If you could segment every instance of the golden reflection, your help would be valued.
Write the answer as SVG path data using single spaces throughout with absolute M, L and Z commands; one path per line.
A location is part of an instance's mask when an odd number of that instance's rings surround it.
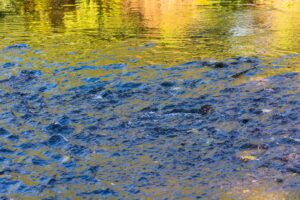
M 98 10 L 98 6 L 95 0 L 90 0 L 92 1 L 81 1 L 77 2 L 75 11 L 66 12 L 63 19 L 66 29 L 71 31 L 75 29 L 95 29 L 99 28 Z
M 220 59 L 236 56 L 255 56 L 274 59 L 287 54 L 294 54 L 300 52 L 300 1 L 294 0 L 233 0 L 229 1 L 215 0 L 25 0 L 1 0 L 0 5 L 0 10 L 14 10 L 22 16 L 20 23 L 16 23 L 14 17 L 4 17 L 5 26 L 0 27 L 1 32 L 11 31 L 11 41 L 21 41 L 25 38 L 38 48 L 45 47 L 48 53 L 53 52 L 46 58 L 51 60 L 54 58 L 63 62 L 65 57 L 60 55 L 68 51 L 82 51 L 78 55 L 73 56 L 72 64 L 87 58 L 86 53 L 90 50 L 102 49 L 104 53 L 114 56 L 115 62 L 126 62 L 133 57 L 138 59 L 138 63 L 129 63 L 132 67 L 147 64 L 175 65 L 189 61 L 209 58 Z M 284 71 L 299 71 L 299 65 L 292 65 L 287 68 L 267 72 L 272 74 Z M 144 49 L 139 47 L 152 41 L 156 44 L 153 48 Z M 101 62 L 108 63 L 113 59 L 103 58 Z M 60 44 L 64 46 L 50 49 Z M 2 45 L 10 41 L 5 39 Z M 133 51 L 128 51 L 128 48 L 133 48 Z
M 9 1 L 5 0 L 4 1 L 0 1 L 0 11 L 7 9 L 8 5 L 9 5 Z
M 270 13 L 269 19 L 270 19 L 271 26 L 274 31 L 272 35 L 271 34 L 271 38 L 276 38 L 276 41 L 272 41 L 275 45 L 280 44 L 282 51 L 290 52 L 290 49 L 298 49 L 300 40 L 298 36 L 299 36 L 300 30 L 299 32 L 300 23 L 299 17 L 300 15 L 300 1 L 289 1 L 275 0 L 273 6 L 278 9 L 278 10 L 279 11 Z M 296 30 L 295 27 L 299 27 Z
M 27 0 L 24 4 L 24 8 L 27 13 L 27 20 L 30 24 L 30 29 L 48 32 L 56 28 L 63 30 L 67 33 L 76 30 L 100 31 L 104 29 L 109 34 L 117 34 L 108 31 L 116 30 L 120 32 L 124 31 L 125 26 L 127 30 L 134 27 L 140 30 L 149 29 L 155 31 L 150 31 L 150 35 L 158 36 L 164 38 L 174 38 L 182 36 L 187 36 L 190 30 L 191 26 L 203 25 L 205 29 L 213 29 L 220 25 L 231 26 L 231 33 L 235 36 L 243 36 L 253 32 L 253 27 L 240 27 L 236 24 L 248 24 L 251 19 L 255 18 L 270 23 L 272 29 L 279 29 L 284 31 L 277 31 L 275 37 L 285 38 L 290 41 L 290 38 L 295 36 L 295 33 L 289 32 L 299 24 L 299 20 L 294 20 L 299 17 L 300 2 L 295 0 L 274 0 L 270 1 L 260 0 L 243 0 L 229 1 L 215 0 L 129 0 L 123 1 L 119 0 Z M 263 13 L 250 9 L 250 15 L 235 17 L 238 13 L 228 10 L 226 22 L 220 15 L 218 18 L 218 9 L 210 9 L 206 6 L 213 6 L 216 8 L 220 8 L 224 6 L 239 5 L 258 7 L 264 5 L 270 9 Z M 1 0 L 0 7 L 2 10 L 7 8 L 11 5 L 20 6 L 11 0 Z M 217 21 L 212 21 L 214 15 Z M 253 21 L 255 27 L 257 21 Z M 219 25 L 218 21 L 224 23 Z M 291 42 L 287 45 L 293 45 Z

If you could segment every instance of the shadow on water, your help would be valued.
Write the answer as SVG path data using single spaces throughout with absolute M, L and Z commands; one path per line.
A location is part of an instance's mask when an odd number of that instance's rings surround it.
M 1 12 L 0 10 L 0 19 L 5 17 L 6 13 L 5 15 L 5 12 Z

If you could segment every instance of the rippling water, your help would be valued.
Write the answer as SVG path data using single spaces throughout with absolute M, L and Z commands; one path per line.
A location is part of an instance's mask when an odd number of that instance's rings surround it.
M 300 1 L 292 0 L 105 0 L 0 0 L 0 7 L 0 151 L 0 196 L 21 199 L 27 197 L 40 197 L 73 199 L 104 197 L 102 198 L 130 199 L 139 197 L 180 199 L 184 198 L 231 199 L 226 195 L 254 199 L 299 198 L 299 169 L 300 164 L 299 143 L 299 81 L 300 61 Z M 249 163 L 240 159 L 245 153 Z

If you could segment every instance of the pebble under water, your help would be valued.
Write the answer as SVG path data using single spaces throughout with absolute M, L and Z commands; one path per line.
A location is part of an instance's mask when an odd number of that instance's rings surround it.
M 194 61 L 168 68 L 161 68 L 157 66 L 144 66 L 127 71 L 125 64 L 115 64 L 104 66 L 73 66 L 58 68 L 50 76 L 30 67 L 20 69 L 17 60 L 1 64 L 2 77 L 0 84 L 0 164 L 0 189 L 1 199 L 32 197 L 50 199 L 138 199 L 142 198 L 161 199 L 218 199 L 226 192 L 238 186 L 246 190 L 256 184 L 267 185 L 269 191 L 284 191 L 299 196 L 300 184 L 300 118 L 299 73 L 288 73 L 234 85 L 235 80 L 243 76 L 253 76 L 259 73 L 260 58 L 239 57 L 220 62 L 206 61 Z M 98 77 L 81 77 L 80 73 L 85 70 L 108 70 L 108 74 Z M 12 51 L 22 52 L 31 49 L 27 44 L 18 44 L 4 48 L 2 54 Z M 74 87 L 68 87 L 68 73 L 76 73 L 75 79 L 81 80 L 81 85 Z M 184 78 L 189 70 L 199 74 L 199 79 Z M 156 74 L 146 80 L 142 78 L 149 71 Z M 244 65 L 250 66 L 250 69 L 240 70 Z M 54 82 L 60 78 L 64 80 Z

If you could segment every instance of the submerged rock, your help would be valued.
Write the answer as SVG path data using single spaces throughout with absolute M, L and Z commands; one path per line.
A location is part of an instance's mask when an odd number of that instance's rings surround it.
M 52 123 L 45 127 L 46 132 L 52 135 L 55 134 L 60 134 L 67 135 L 72 133 L 73 131 L 74 133 L 74 128 L 71 127 L 67 125 L 62 125 L 58 123 Z
M 10 132 L 3 128 L 0 128 L 0 136 L 6 136 L 10 134 Z
M 214 110 L 212 106 L 213 105 L 204 105 L 200 107 L 199 112 L 200 114 L 205 115 L 206 115 L 213 112 Z
M 228 67 L 228 64 L 223 62 L 216 62 L 209 65 L 215 68 L 223 68 Z
M 64 136 L 56 134 L 57 135 L 53 135 L 48 139 L 47 143 L 49 146 L 53 146 L 64 145 L 67 141 L 67 140 Z
M 19 49 L 29 49 L 30 48 L 28 44 L 16 44 L 14 45 L 8 46 L 4 48 L 4 50 L 8 50 Z

